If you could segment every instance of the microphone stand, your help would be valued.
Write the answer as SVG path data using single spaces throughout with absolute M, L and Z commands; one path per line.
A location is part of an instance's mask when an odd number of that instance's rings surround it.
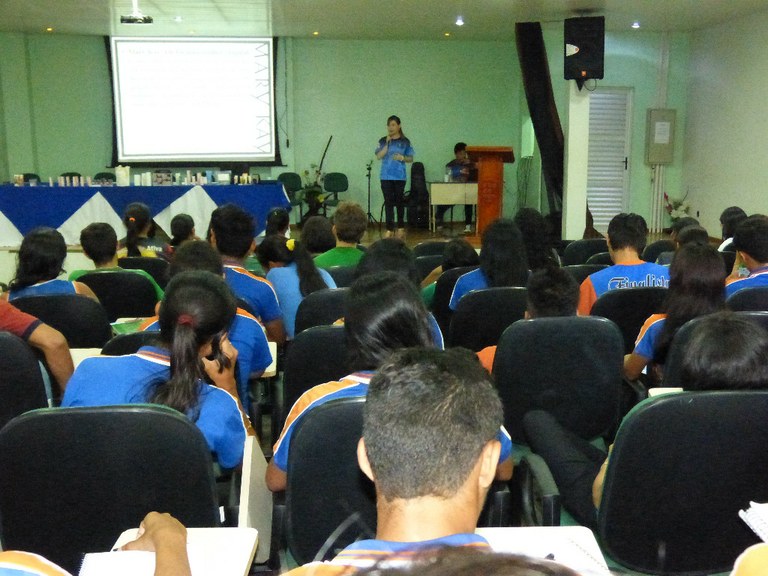
M 374 217 L 371 211 L 371 181 L 372 161 L 366 164 L 367 192 L 367 218 L 369 223 L 378 224 L 378 220 Z

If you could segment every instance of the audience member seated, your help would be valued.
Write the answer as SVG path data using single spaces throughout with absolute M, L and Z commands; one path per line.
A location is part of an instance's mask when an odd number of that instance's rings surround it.
M 742 288 L 768 286 L 768 217 L 761 215 L 752 215 L 741 222 L 735 229 L 732 245 L 736 250 L 737 254 L 732 272 L 726 281 L 726 299 Z M 745 268 L 748 272 L 748 276 L 742 276 L 740 268 Z
M 267 485 L 273 491 L 284 490 L 286 483 L 286 471 L 290 438 L 295 427 L 307 410 L 337 397 L 360 397 L 366 394 L 371 377 L 381 364 L 395 351 L 413 346 L 428 347 L 433 346 L 428 314 L 414 286 L 402 276 L 392 272 L 381 272 L 367 275 L 357 280 L 350 289 L 347 301 L 347 315 L 344 322 L 350 368 L 357 371 L 338 382 L 331 382 L 314 387 L 302 395 L 291 409 L 282 432 L 274 448 L 274 456 L 267 469 Z M 500 435 L 504 448 L 498 471 L 501 478 L 508 479 L 511 475 L 511 443 L 505 431 Z
M 313 257 L 321 254 L 333 249 L 336 245 L 336 239 L 333 232 L 333 226 L 330 220 L 323 216 L 317 215 L 308 218 L 303 225 L 301 231 L 301 239 L 307 250 Z
M 290 221 L 290 217 L 289 213 L 286 209 L 278 207 L 272 209 L 267 213 L 264 230 L 255 238 L 257 246 L 265 237 L 274 234 L 282 235 L 287 238 L 291 238 Z
M 171 246 L 163 242 L 159 242 L 154 239 L 155 225 L 152 219 L 149 207 L 145 204 L 138 202 L 133 202 L 126 207 L 123 217 L 123 222 L 126 229 L 126 238 L 120 242 L 117 257 L 159 257 L 169 260 L 172 252 Z
M 163 298 L 164 292 L 148 272 L 138 269 L 123 269 L 117 265 L 117 249 L 118 243 L 116 233 L 112 226 L 107 223 L 92 223 L 85 227 L 80 233 L 80 243 L 85 255 L 94 262 L 95 270 L 76 270 L 69 274 L 69 281 L 75 281 L 85 274 L 96 272 L 102 272 L 125 271 L 138 274 L 148 279 L 153 285 L 158 301 Z
M 272 359 L 264 328 L 257 318 L 239 307 L 228 331 L 228 338 L 237 351 L 237 378 L 239 398 L 243 406 L 249 406 L 249 393 L 248 382 L 250 378 L 258 378 L 271 363 Z M 193 271 L 206 271 L 223 277 L 224 271 L 220 255 L 207 242 L 200 240 L 192 240 L 185 243 L 176 250 L 170 268 L 171 278 L 182 272 Z M 140 330 L 159 330 L 159 317 L 154 317 L 146 320 L 141 326 Z
M 9 291 L 3 294 L 3 298 L 10 301 L 27 296 L 40 296 L 56 294 L 81 294 L 98 301 L 97 297 L 88 286 L 80 282 L 70 281 L 56 278 L 63 272 L 62 266 L 67 254 L 67 247 L 63 237 L 56 229 L 43 227 L 32 230 L 23 239 L 19 250 L 16 274 L 9 284 Z
M 246 302 L 265 327 L 270 340 L 282 344 L 285 340 L 285 331 L 281 311 L 276 293 L 271 283 L 265 279 L 248 272 L 243 266 L 244 260 L 255 247 L 254 237 L 255 225 L 252 217 L 241 208 L 233 204 L 225 204 L 214 210 L 211 216 L 209 228 L 209 242 L 221 254 L 224 265 L 225 279 L 236 296 Z
M 187 545 L 186 528 L 177 520 L 168 513 L 151 512 L 141 521 L 137 539 L 124 545 L 122 549 L 155 552 L 153 576 L 192 576 L 187 553 Z M 2 551 L 0 555 L 0 574 L 11 576 L 71 576 L 67 572 L 43 558 L 35 554 L 17 551 Z
M 670 241 L 674 243 L 676 247 L 675 250 L 662 252 L 656 259 L 656 263 L 659 264 L 668 266 L 671 262 L 675 252 L 681 245 L 679 234 L 685 228 L 689 226 L 699 226 L 699 222 L 696 218 L 690 217 L 682 217 L 672 222 L 670 229 Z
M 333 266 L 356 266 L 365 253 L 357 247 L 366 231 L 368 222 L 365 212 L 357 203 L 342 201 L 338 206 L 333 216 L 333 225 L 332 230 L 336 240 L 335 247 L 315 257 L 315 264 L 321 268 L 329 268 Z
M 714 247 L 708 244 L 693 243 L 684 245 L 677 251 L 670 267 L 669 289 L 664 302 L 664 313 L 652 315 L 646 320 L 639 333 L 633 352 L 625 356 L 624 365 L 625 376 L 631 380 L 637 379 L 649 363 L 652 367 L 649 381 L 652 383 L 661 382 L 663 365 L 673 338 L 678 329 L 691 319 L 721 310 L 725 308 L 724 291 L 725 273 L 720 255 Z
M 494 221 L 486 228 L 482 235 L 479 259 L 480 267 L 459 277 L 452 294 L 449 305 L 451 310 L 455 310 L 460 299 L 468 292 L 492 287 L 525 286 L 529 275 L 529 268 L 523 239 L 520 230 L 512 220 L 502 218 Z
M 559 257 L 552 243 L 552 237 L 549 222 L 543 217 L 539 211 L 532 208 L 524 207 L 519 210 L 513 220 L 521 232 L 526 251 L 528 265 L 531 271 L 554 266 L 559 268 L 560 264 Z
M 427 307 L 431 309 L 434 298 L 435 289 L 437 280 L 443 272 L 453 268 L 475 266 L 479 264 L 479 257 L 477 251 L 464 238 L 456 238 L 447 242 L 443 251 L 442 264 L 434 269 L 421 283 L 422 289 L 422 297 Z
M 172 238 L 170 243 L 171 247 L 175 250 L 184 242 L 198 239 L 196 233 L 194 220 L 189 214 L 181 213 L 173 217 L 170 224 Z
M 336 288 L 335 282 L 328 272 L 315 266 L 312 257 L 302 244 L 293 239 L 286 240 L 283 235 L 270 235 L 258 247 L 257 256 L 262 267 L 267 273 L 267 278 L 274 287 L 282 314 L 287 340 L 294 338 L 296 314 L 299 305 L 305 296 L 315 291 L 327 288 Z
M 763 328 L 730 312 L 718 312 L 701 320 L 696 327 L 684 356 L 681 376 L 683 388 L 688 391 L 754 389 L 768 388 L 768 335 Z M 527 413 L 524 420 L 526 435 L 534 452 L 540 455 L 548 465 L 558 486 L 564 506 L 580 524 L 595 529 L 597 508 L 602 496 L 603 482 L 609 455 L 595 446 L 564 429 L 548 412 L 538 410 Z
M 645 246 L 648 233 L 647 225 L 643 217 L 633 213 L 622 213 L 615 216 L 608 225 L 607 242 L 613 265 L 590 275 L 581 285 L 578 311 L 579 315 L 589 315 L 595 301 L 604 293 L 610 290 L 638 287 L 667 287 L 669 282 L 669 272 L 666 267 L 653 263 L 648 263 L 641 260 L 640 256 Z
M 720 221 L 722 233 L 722 243 L 718 246 L 718 251 L 732 250 L 732 243 L 735 230 L 738 225 L 748 217 L 744 210 L 737 206 L 733 206 L 725 209 L 720 216 Z
M 399 561 L 409 561 L 414 552 L 448 546 L 463 546 L 489 549 L 488 541 L 474 532 L 487 492 L 497 473 L 497 464 L 504 450 L 499 440 L 499 431 L 503 418 L 501 403 L 489 377 L 465 349 L 442 351 L 417 348 L 399 351 L 383 364 L 367 386 L 362 437 L 358 445 L 358 460 L 361 470 L 374 482 L 377 502 L 377 526 L 375 539 L 358 541 L 350 545 L 328 564 L 311 563 L 288 573 L 293 576 L 315 574 L 321 575 L 344 573 L 343 567 L 362 568 L 373 565 L 385 557 Z
M 43 355 L 48 369 L 58 385 L 59 389 L 63 392 L 74 370 L 72 358 L 66 339 L 61 333 L 34 317 L 19 310 L 4 300 L 0 300 L 0 331 L 5 331 L 15 335 L 24 340 L 31 346 L 39 350 Z
M 526 286 L 527 290 L 527 308 L 525 314 L 525 319 L 548 317 L 576 316 L 579 294 L 579 285 L 568 272 L 560 268 L 552 267 L 537 270 L 532 273 Z M 481 363 L 490 373 L 493 367 L 497 346 L 490 346 L 477 353 Z
M 253 434 L 253 430 L 238 398 L 237 385 L 234 372 L 237 354 L 226 335 L 236 311 L 236 301 L 223 279 L 209 272 L 185 272 L 176 275 L 169 284 L 159 310 L 160 346 L 144 346 L 135 354 L 123 356 L 104 356 L 88 358 L 80 364 L 70 380 L 61 406 L 93 406 L 138 403 L 153 403 L 166 405 L 188 416 L 200 430 L 222 468 L 233 468 L 242 462 L 246 433 Z M 206 376 L 214 383 L 210 385 L 203 380 Z

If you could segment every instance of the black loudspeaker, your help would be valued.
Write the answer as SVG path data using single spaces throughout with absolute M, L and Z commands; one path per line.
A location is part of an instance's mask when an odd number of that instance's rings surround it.
M 577 80 L 580 87 L 586 79 L 602 79 L 604 74 L 604 43 L 605 21 L 603 16 L 598 17 L 588 17 L 572 18 L 564 20 L 564 79 L 569 80 Z

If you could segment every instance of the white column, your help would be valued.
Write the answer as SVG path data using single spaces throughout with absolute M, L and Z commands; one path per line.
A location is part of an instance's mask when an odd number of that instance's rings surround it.
M 586 222 L 589 130 L 589 93 L 586 89 L 579 91 L 575 81 L 568 81 L 569 88 L 568 95 L 568 112 L 565 130 L 564 185 L 563 196 L 563 220 L 562 231 L 564 239 L 577 239 L 582 238 Z

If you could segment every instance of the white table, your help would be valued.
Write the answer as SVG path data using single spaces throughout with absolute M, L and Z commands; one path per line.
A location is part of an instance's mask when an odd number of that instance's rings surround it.
M 435 206 L 442 205 L 477 205 L 478 189 L 477 183 L 450 182 L 428 182 L 430 198 L 430 230 L 434 233 L 436 229 L 435 212 Z

